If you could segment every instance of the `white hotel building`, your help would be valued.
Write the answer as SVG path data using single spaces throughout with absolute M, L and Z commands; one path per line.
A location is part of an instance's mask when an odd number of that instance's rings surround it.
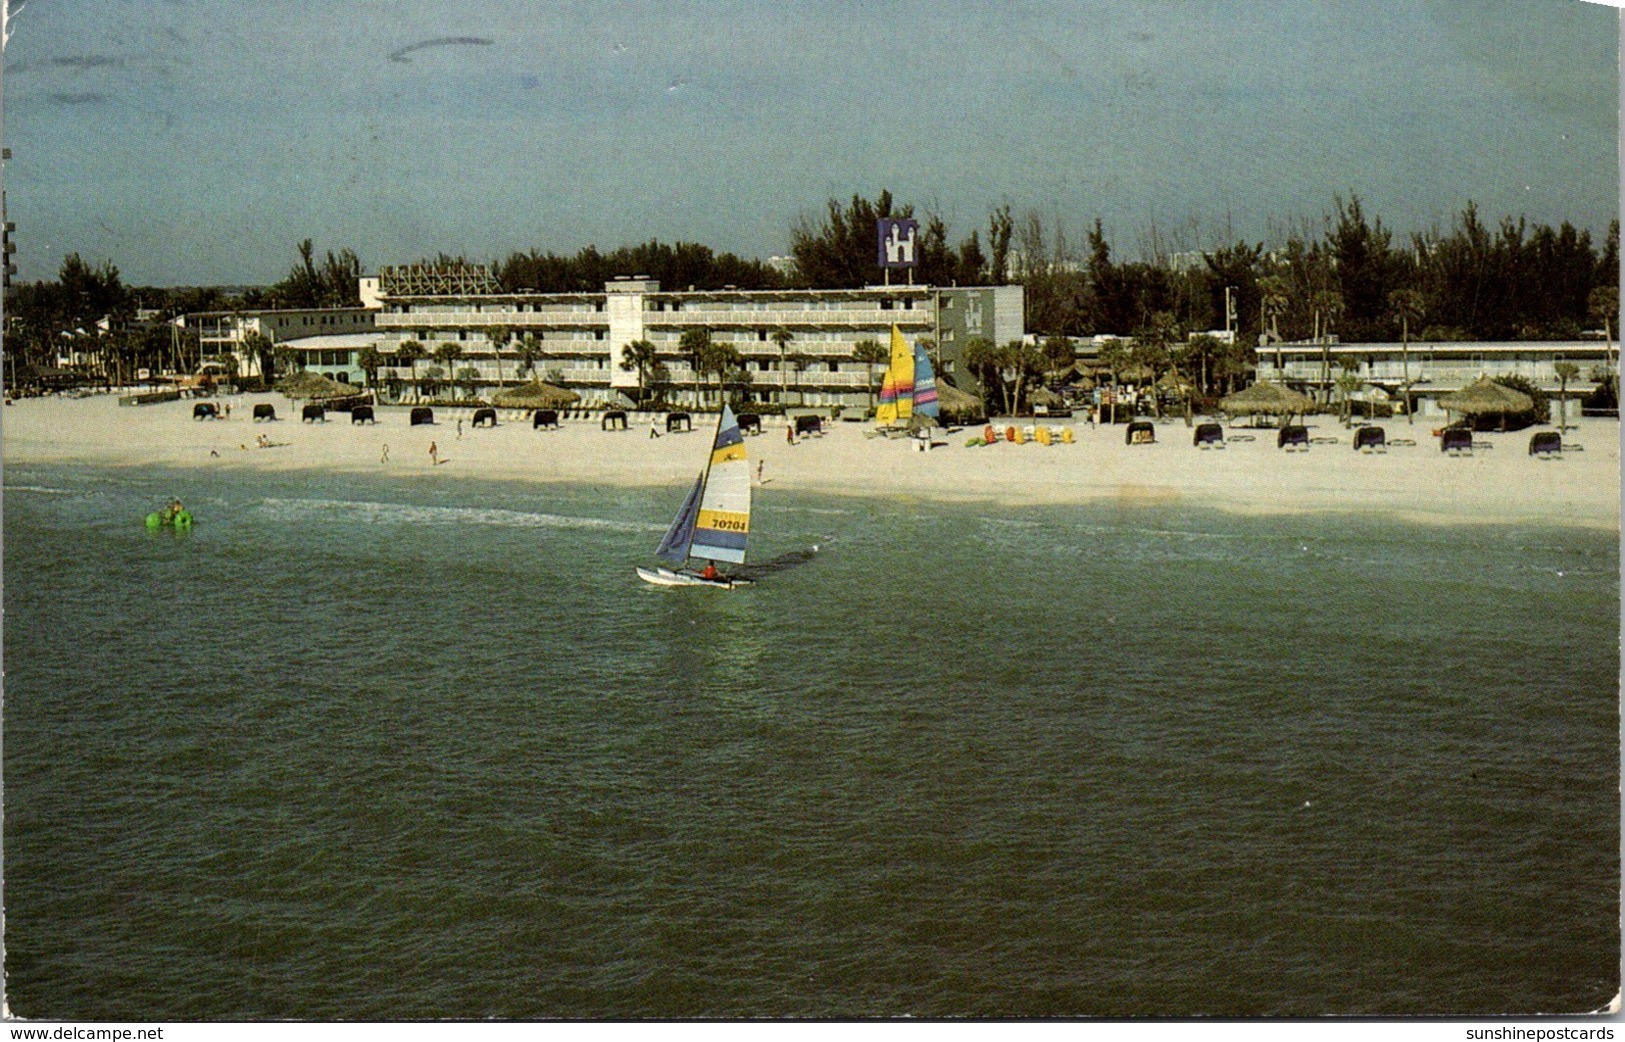
M 981 287 L 877 286 L 846 290 L 769 290 L 663 291 L 653 279 L 621 278 L 607 284 L 602 292 L 572 293 L 437 292 L 445 287 L 429 285 L 407 293 L 385 276 L 379 289 L 375 326 L 385 363 L 378 380 L 411 380 L 411 366 L 390 363 L 404 341 L 415 340 L 423 347 L 416 374 L 421 378 L 439 347 L 455 343 L 460 351 L 450 376 L 472 366 L 480 394 L 489 395 L 499 383 L 499 357 L 487 333 L 501 326 L 514 338 L 500 352 L 500 383 L 521 383 L 519 345 L 528 334 L 536 350 L 535 376 L 579 392 L 587 403 L 610 401 L 636 392 L 638 373 L 621 368 L 623 347 L 636 340 L 652 342 L 665 369 L 671 397 L 692 402 L 699 384 L 679 344 L 685 331 L 704 328 L 714 341 L 738 350 L 750 379 L 749 394 L 756 400 L 808 406 L 865 406 L 879 368 L 853 360 L 854 345 L 867 339 L 887 344 L 894 324 L 910 342 L 925 339 L 935 342 L 942 372 L 954 379 L 962 344 L 977 336 L 1001 345 L 1024 335 L 1021 286 Z M 792 336 L 782 351 L 774 336 L 781 329 Z M 974 391 L 967 377 L 958 377 L 961 388 Z
M 1580 341 L 1443 342 L 1321 344 L 1301 342 L 1260 345 L 1256 350 L 1257 379 L 1278 381 L 1324 401 L 1349 362 L 1352 373 L 1367 386 L 1378 388 L 1394 399 L 1403 396 L 1403 384 L 1410 381 L 1419 412 L 1432 413 L 1434 400 L 1458 390 L 1480 377 L 1518 376 L 1555 395 L 1562 386 L 1555 365 L 1565 361 L 1577 367 L 1579 375 L 1566 384 L 1570 397 L 1584 397 L 1598 385 L 1597 374 L 1616 371 L 1617 362 L 1616 344 L 1601 339 Z

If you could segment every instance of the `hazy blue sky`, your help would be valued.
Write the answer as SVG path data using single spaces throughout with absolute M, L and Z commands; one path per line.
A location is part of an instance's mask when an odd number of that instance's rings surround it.
M 443 251 L 497 259 L 513 251 L 684 239 L 761 258 L 787 251 L 790 224 L 834 197 L 892 192 L 944 216 L 956 241 L 1004 202 L 1062 220 L 1077 239 L 1097 214 L 1128 256 L 1153 222 L 1185 248 L 1214 247 L 1223 236 L 1269 239 L 1269 218 L 1316 218 L 1351 190 L 1399 232 L 1448 221 L 1471 198 L 1492 218 L 1506 213 L 1603 231 L 1618 209 L 1618 10 L 1571 0 L 1354 0 L 1350 2 L 1096 2 L 1092 0 L 787 2 L 497 2 L 493 0 L 255 0 L 31 0 L 15 15 L 3 86 L 9 210 L 19 229 L 21 278 L 52 278 L 65 252 L 114 261 L 130 284 L 266 282 L 286 274 L 299 239 L 356 250 L 369 270 Z

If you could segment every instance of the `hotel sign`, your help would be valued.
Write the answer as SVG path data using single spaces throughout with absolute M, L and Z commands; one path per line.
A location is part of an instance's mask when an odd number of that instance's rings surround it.
M 877 221 L 878 255 L 877 265 L 884 268 L 911 268 L 916 265 L 915 252 L 918 229 L 918 221 L 910 218 L 882 218 Z

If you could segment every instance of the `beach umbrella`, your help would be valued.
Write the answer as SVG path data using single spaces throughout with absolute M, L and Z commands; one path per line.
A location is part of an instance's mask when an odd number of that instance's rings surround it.
M 1220 401 L 1219 406 L 1223 412 L 1233 415 L 1249 415 L 1260 413 L 1275 415 L 1285 415 L 1305 412 L 1313 406 L 1311 399 L 1276 383 L 1262 381 L 1242 391 L 1228 396 Z
M 1470 416 L 1485 414 L 1512 414 L 1532 411 L 1534 402 L 1528 395 L 1481 376 L 1477 380 L 1456 392 L 1438 399 L 1438 405 L 1448 411 Z
M 291 399 L 309 399 L 313 400 L 354 396 L 360 393 L 359 389 L 314 372 L 301 371 L 279 379 L 275 385 L 276 389 Z
M 943 379 L 938 379 L 937 384 L 938 404 L 940 414 L 951 418 L 958 417 L 980 416 L 985 415 L 985 405 L 981 399 L 957 388 Z
M 567 407 L 580 400 L 580 394 L 537 380 L 533 380 L 523 385 L 498 392 L 492 398 L 492 403 L 497 407 L 520 409 L 553 409 Z

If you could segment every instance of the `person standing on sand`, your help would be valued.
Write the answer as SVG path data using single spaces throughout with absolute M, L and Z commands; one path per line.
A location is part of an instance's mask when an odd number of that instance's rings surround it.
M 429 456 L 430 456 L 432 465 L 438 465 L 439 461 L 437 443 L 432 440 L 428 449 Z
M 793 422 L 787 424 L 787 440 L 788 444 L 793 445 L 796 443 L 795 430 Z
M 458 418 L 457 423 L 457 439 L 461 440 L 463 433 L 463 422 L 461 418 Z
M 380 461 L 381 463 L 387 463 L 389 458 L 389 447 L 387 443 L 385 443 L 382 448 L 382 453 Z

